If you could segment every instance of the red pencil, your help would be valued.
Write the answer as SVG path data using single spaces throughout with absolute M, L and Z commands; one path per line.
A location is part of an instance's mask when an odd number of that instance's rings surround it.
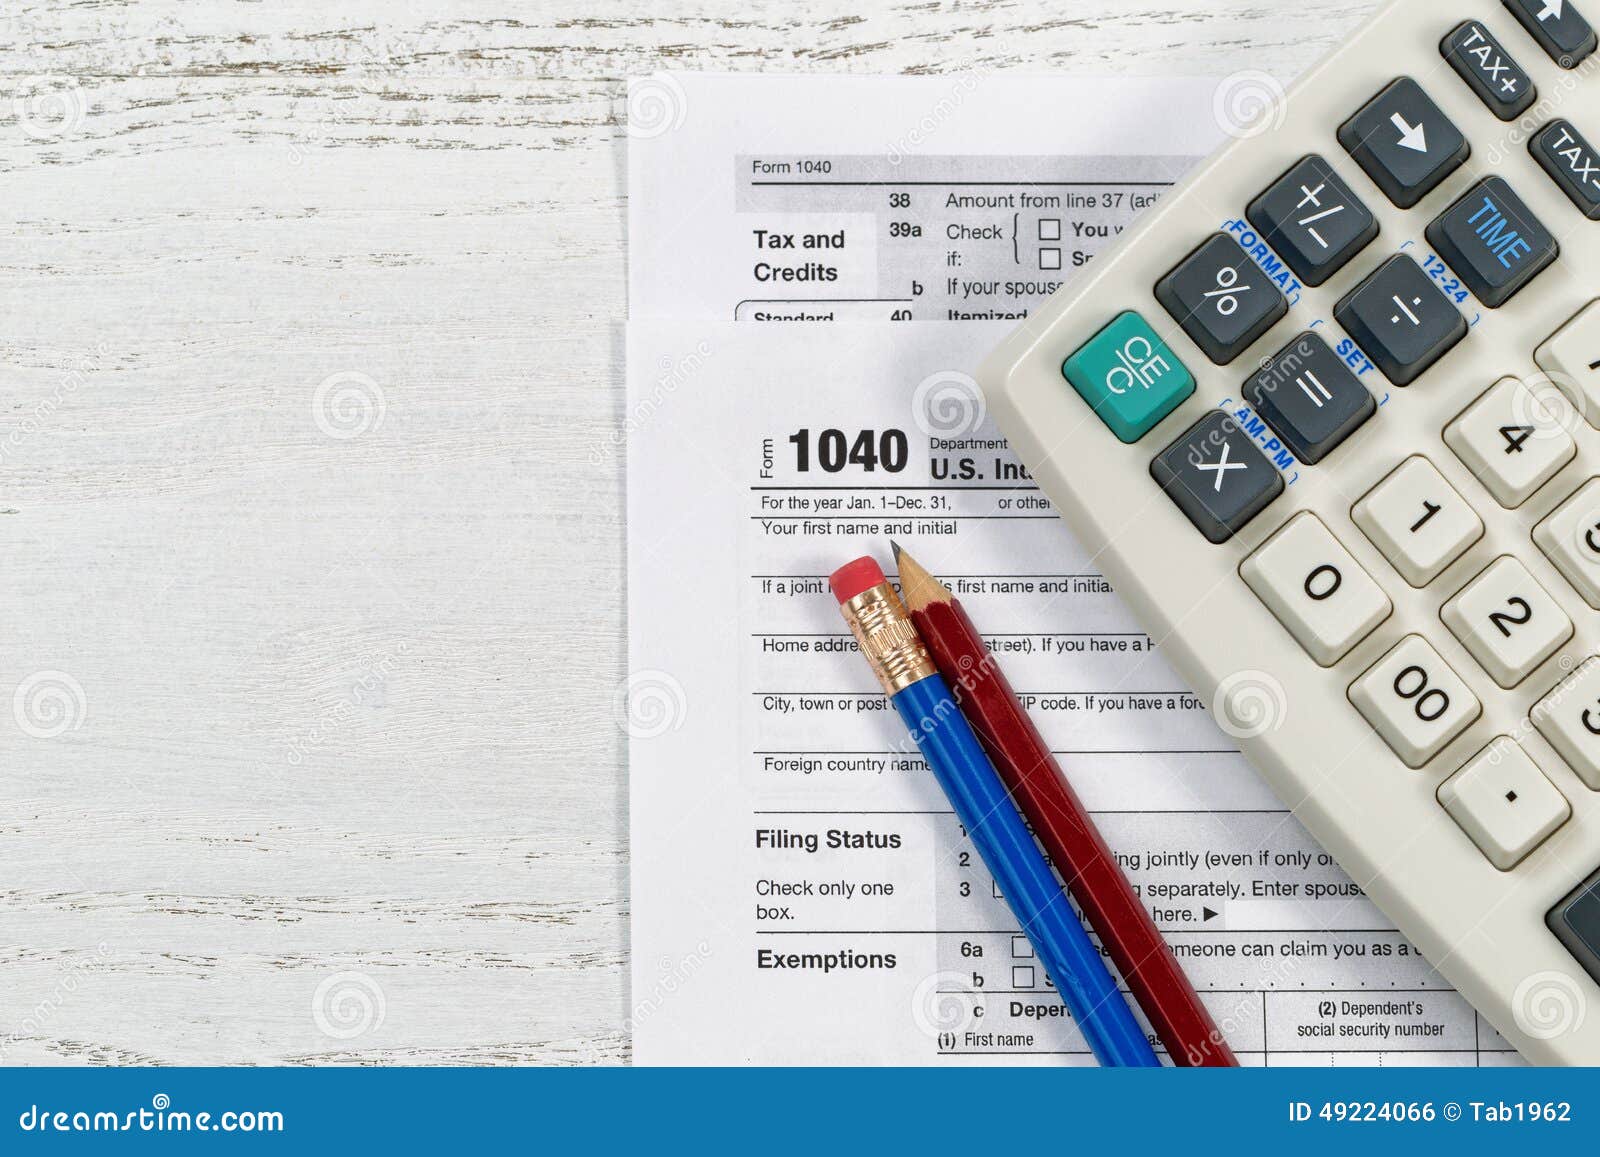
M 1221 1067 L 1238 1065 L 1236 1058 L 1093 823 L 964 610 L 951 592 L 896 545 L 902 593 L 918 630 L 998 772 L 1145 1013 L 1176 1065 Z

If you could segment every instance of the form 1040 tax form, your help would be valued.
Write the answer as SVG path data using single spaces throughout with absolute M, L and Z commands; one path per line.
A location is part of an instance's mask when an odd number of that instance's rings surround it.
M 630 142 L 632 296 L 624 434 L 596 446 L 596 457 L 626 453 L 629 477 L 630 677 L 618 711 L 630 737 L 633 985 L 629 1025 L 639 1063 L 1090 1064 L 1083 1042 L 852 643 L 825 584 L 828 571 L 897 537 L 961 596 L 1244 1064 L 1517 1063 L 1516 1053 L 1414 951 L 1258 780 L 1232 744 L 1251 718 L 1218 718 L 1176 679 L 994 431 L 969 370 L 1025 314 L 1227 132 L 1227 93 L 1214 82 L 857 78 L 850 81 L 685 76 L 637 81 L 630 102 L 653 116 Z M 1040 108 L 1084 108 L 1072 122 L 1042 116 Z M 1032 147 L 1015 128 L 1025 106 Z

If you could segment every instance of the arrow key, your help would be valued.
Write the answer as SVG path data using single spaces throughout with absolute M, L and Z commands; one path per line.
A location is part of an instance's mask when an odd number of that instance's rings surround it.
M 1572 0 L 1504 0 L 1504 5 L 1557 64 L 1564 69 L 1573 70 L 1595 51 L 1600 42 L 1594 29 L 1578 10 Z
M 1467 160 L 1471 152 L 1468 142 L 1415 81 L 1405 77 L 1395 80 L 1338 129 L 1339 141 L 1397 207 L 1412 208 Z

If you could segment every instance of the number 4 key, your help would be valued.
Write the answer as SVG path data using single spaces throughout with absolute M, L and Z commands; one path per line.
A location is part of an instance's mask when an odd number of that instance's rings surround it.
M 1445 429 L 1444 440 L 1500 504 L 1509 510 L 1520 506 L 1576 456 L 1576 443 L 1563 423 L 1572 413 L 1572 408 L 1554 385 L 1545 382 L 1532 390 L 1519 379 L 1507 377 L 1492 387 Z

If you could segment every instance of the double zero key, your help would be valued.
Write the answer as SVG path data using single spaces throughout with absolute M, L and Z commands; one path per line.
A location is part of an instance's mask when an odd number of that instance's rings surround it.
M 1420 768 L 1479 717 L 1481 704 L 1468 687 L 1423 638 L 1414 634 L 1405 639 L 1365 673 L 1349 689 L 1349 699 L 1408 767 Z

